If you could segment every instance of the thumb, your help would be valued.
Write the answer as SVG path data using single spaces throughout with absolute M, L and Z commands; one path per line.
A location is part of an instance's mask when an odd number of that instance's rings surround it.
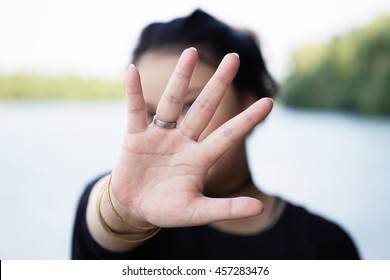
M 205 196 L 198 198 L 196 210 L 192 218 L 193 218 L 191 222 L 195 225 L 200 225 L 207 224 L 224 220 L 229 220 L 252 217 L 258 215 L 262 213 L 264 209 L 263 203 L 256 199 L 249 197 L 223 198 L 210 198 Z

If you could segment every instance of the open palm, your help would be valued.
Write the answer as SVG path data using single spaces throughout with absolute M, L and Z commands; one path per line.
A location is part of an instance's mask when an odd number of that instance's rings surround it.
M 227 198 L 211 198 L 203 196 L 203 185 L 209 170 L 218 159 L 236 143 L 242 139 L 252 128 L 267 116 L 272 107 L 272 101 L 267 98 L 259 100 L 247 109 L 226 123 L 202 140 L 198 141 L 199 137 L 210 121 L 219 105 L 239 66 L 239 57 L 235 54 L 228 54 L 222 61 L 217 70 L 200 94 L 180 124 L 174 129 L 163 128 L 149 123 L 138 70 L 133 66 L 129 67 L 126 80 L 126 89 L 128 101 L 128 114 L 127 129 L 117 163 L 112 174 L 112 192 L 114 200 L 123 215 L 137 224 L 151 224 L 162 227 L 179 227 L 206 224 L 222 220 L 249 217 L 261 213 L 263 207 L 260 201 L 249 197 Z M 166 122 L 176 122 L 180 116 L 186 92 L 197 60 L 197 51 L 189 47 L 182 55 L 157 107 L 156 119 Z

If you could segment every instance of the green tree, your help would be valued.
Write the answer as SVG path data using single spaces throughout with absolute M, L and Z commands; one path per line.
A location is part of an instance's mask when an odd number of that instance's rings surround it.
M 334 38 L 328 45 L 320 46 L 307 46 L 295 51 L 293 55 L 293 70 L 282 85 L 282 91 L 280 97 L 281 102 L 287 105 L 306 108 L 343 110 L 365 114 L 390 116 L 390 16 L 383 16 L 364 29 L 356 30 L 345 36 Z

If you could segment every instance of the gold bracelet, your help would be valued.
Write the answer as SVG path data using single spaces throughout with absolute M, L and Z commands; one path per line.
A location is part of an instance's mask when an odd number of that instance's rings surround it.
M 118 212 L 115 208 L 112 201 L 111 196 L 111 186 L 112 174 L 111 174 L 108 181 L 107 185 L 108 199 L 109 204 L 112 210 L 115 214 L 121 221 L 124 224 L 128 227 L 131 228 L 141 230 L 151 230 L 156 228 L 156 226 L 148 227 L 141 227 L 133 225 L 129 223 L 123 218 L 122 218 Z
M 108 185 L 106 183 L 102 188 L 98 196 L 97 201 L 96 208 L 99 221 L 103 227 L 106 231 L 108 233 L 114 238 L 121 241 L 128 243 L 135 243 L 145 241 L 151 238 L 157 234 L 160 230 L 161 229 L 160 227 L 156 227 L 151 230 L 150 233 L 147 231 L 150 234 L 145 237 L 144 237 L 137 239 L 132 238 L 130 239 L 122 236 L 123 234 L 124 233 L 119 233 L 112 229 L 105 221 L 101 213 L 101 203 L 104 192 L 108 189 Z

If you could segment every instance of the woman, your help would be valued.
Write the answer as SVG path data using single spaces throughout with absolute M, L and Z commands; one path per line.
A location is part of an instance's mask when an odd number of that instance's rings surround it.
M 266 69 L 258 46 L 253 36 L 247 32 L 235 30 L 198 9 L 191 15 L 165 23 L 151 24 L 142 31 L 139 43 L 134 52 L 133 64 L 128 69 L 126 79 L 127 107 L 127 128 L 117 162 L 111 174 L 99 177 L 89 184 L 80 201 L 75 222 L 72 257 L 78 259 L 357 259 L 359 254 L 349 236 L 338 226 L 279 198 L 264 193 L 253 183 L 246 155 L 245 136 L 270 113 L 276 86 Z

